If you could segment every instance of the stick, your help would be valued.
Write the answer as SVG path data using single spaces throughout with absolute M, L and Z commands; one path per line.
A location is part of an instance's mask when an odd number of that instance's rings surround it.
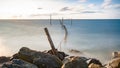
M 56 55 L 57 55 L 57 53 L 52 40 L 48 30 L 47 28 L 44 28 L 46 34 L 49 42 L 52 49 L 53 54 Z

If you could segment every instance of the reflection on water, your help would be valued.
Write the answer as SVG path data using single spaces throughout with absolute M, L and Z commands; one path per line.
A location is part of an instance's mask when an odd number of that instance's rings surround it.
M 10 56 L 11 54 L 11 53 L 8 47 L 3 44 L 3 40 L 4 39 L 0 38 L 0 56 Z
M 62 50 L 68 52 L 69 49 L 75 49 L 80 51 L 84 53 L 86 56 L 100 58 L 101 61 L 105 61 L 111 58 L 111 52 L 116 51 L 120 49 L 120 28 L 119 29 L 120 25 L 119 20 L 73 20 L 71 26 L 71 20 L 65 20 L 64 23 L 68 31 L 68 36 L 67 43 L 62 43 Z M 60 22 L 57 20 L 52 20 L 52 25 L 50 25 L 49 20 L 0 20 L 0 38 L 5 42 L 0 41 L 0 54 L 5 55 L 10 55 L 9 51 L 10 52 L 13 54 L 17 52 L 21 47 L 29 47 L 36 50 L 40 50 L 41 51 L 50 49 L 49 43 L 45 34 L 44 29 L 46 27 L 48 28 L 51 35 L 53 41 L 57 49 L 61 41 L 64 37 L 64 31 L 61 27 Z M 4 43 L 4 46 L 3 44 Z M 5 54 L 2 54 L 3 53 Z

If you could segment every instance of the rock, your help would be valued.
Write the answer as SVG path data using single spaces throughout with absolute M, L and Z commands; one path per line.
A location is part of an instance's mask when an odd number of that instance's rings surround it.
M 18 53 L 14 54 L 10 59 L 11 60 L 15 59 L 19 59 Z
M 97 64 L 92 63 L 87 67 L 92 68 L 101 68 L 101 66 Z
M 63 61 L 64 63 L 62 67 L 63 68 L 88 68 L 88 66 L 86 62 L 87 58 L 83 57 L 78 57 L 72 56 L 68 58 Z
M 7 63 L 3 64 L 2 68 L 38 68 L 36 65 L 29 63 L 23 60 L 18 59 L 14 59 L 9 63 Z
M 84 53 L 80 51 L 75 49 L 70 49 L 69 52 L 72 53 L 77 53 L 82 54 Z
M 20 65 L 26 68 L 39 68 L 35 65 L 30 63 L 23 60 L 17 59 L 13 59 L 12 62 L 12 64 L 15 64 Z
M 0 64 L 6 62 L 10 61 L 10 57 L 1 56 L 0 59 Z
M 69 56 L 63 52 L 59 51 L 56 49 L 57 53 L 58 54 L 54 56 L 57 56 L 62 62 L 62 59 L 63 61 L 66 56 Z M 47 53 L 54 55 L 52 51 L 53 50 L 49 50 Z
M 120 51 L 116 52 L 113 52 L 112 54 L 113 58 L 117 58 L 120 57 Z
M 0 68 L 2 68 L 2 64 L 0 64 Z
M 36 65 L 40 68 L 47 68 L 45 67 L 50 68 L 60 68 L 62 65 L 62 61 L 57 57 L 53 55 L 46 53 L 35 51 L 25 47 L 23 47 L 23 49 L 22 47 L 16 56 L 15 54 L 15 59 L 17 55 L 17 58 L 21 59 L 28 62 L 32 63 Z M 13 58 L 14 58 L 14 57 L 13 56 Z
M 88 65 L 92 64 L 93 66 L 93 64 L 96 65 L 94 64 L 101 66 L 102 68 L 102 63 L 98 60 L 94 58 L 89 58 L 91 59 L 87 60 Z
M 109 62 L 108 63 L 106 66 L 106 68 L 120 68 L 120 58 L 115 58 L 113 59 Z

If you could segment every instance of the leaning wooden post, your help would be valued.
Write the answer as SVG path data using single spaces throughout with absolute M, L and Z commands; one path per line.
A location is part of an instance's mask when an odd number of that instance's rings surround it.
M 53 54 L 56 55 L 57 55 L 57 53 L 52 40 L 48 30 L 47 28 L 44 28 L 46 34 L 49 42 L 52 49 Z

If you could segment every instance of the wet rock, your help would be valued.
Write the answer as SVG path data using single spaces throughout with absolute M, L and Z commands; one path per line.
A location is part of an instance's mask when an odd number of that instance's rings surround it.
M 0 64 L 6 62 L 10 61 L 10 57 L 1 56 L 0 59 Z
M 15 59 L 17 55 L 17 58 L 21 59 L 28 62 L 35 64 L 40 68 L 60 68 L 62 65 L 62 61 L 57 57 L 53 55 L 46 53 L 35 51 L 25 47 L 21 48 L 19 52 L 17 52 L 19 53 L 15 55 Z M 14 58 L 14 57 L 13 56 L 13 58 Z
M 89 58 L 91 59 L 87 60 L 88 65 L 92 64 L 93 66 L 93 64 L 96 65 L 94 64 L 101 66 L 102 66 L 102 63 L 98 60 L 94 58 Z
M 13 64 L 3 64 L 2 68 L 26 68 L 21 66 L 20 65 L 14 64 Z
M 88 66 L 86 62 L 87 58 L 83 57 L 78 57 L 72 56 L 68 58 L 63 61 L 64 64 L 63 64 L 62 68 L 88 68 Z
M 101 68 L 101 66 L 97 64 L 92 63 L 87 67 L 92 68 Z
M 113 58 L 118 58 L 119 57 L 120 59 L 120 51 L 116 52 L 113 52 L 112 54 Z
M 64 60 L 64 58 L 68 56 L 66 53 L 59 51 L 56 49 L 57 55 L 54 56 L 57 56 L 61 61 Z M 52 51 L 53 50 L 49 50 L 47 53 L 54 55 Z
M 106 66 L 106 68 L 120 68 L 120 58 L 115 58 L 113 59 L 109 62 L 108 63 Z
M 72 53 L 77 53 L 82 54 L 84 53 L 80 51 L 75 49 L 70 49 L 69 52 Z
M 23 60 L 17 59 L 13 59 L 11 62 L 3 64 L 2 68 L 38 68 L 36 65 L 29 63 Z
M 30 63 L 23 60 L 17 59 L 13 59 L 12 62 L 12 64 L 15 64 L 20 65 L 26 68 L 39 68 L 35 65 Z

